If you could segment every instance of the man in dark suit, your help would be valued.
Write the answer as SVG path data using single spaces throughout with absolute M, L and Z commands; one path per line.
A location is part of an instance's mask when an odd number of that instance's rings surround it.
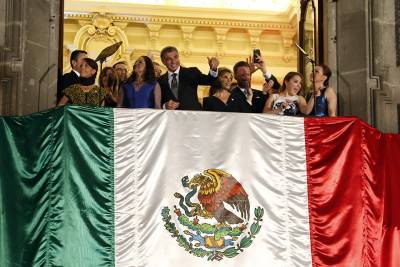
M 87 57 L 87 52 L 82 50 L 75 50 L 71 53 L 70 60 L 70 64 L 72 69 L 71 72 L 67 73 L 62 76 L 62 81 L 61 86 L 58 87 L 57 94 L 57 104 L 63 95 L 63 91 L 68 87 L 71 85 L 79 83 L 79 77 L 80 67 L 83 61 L 83 59 Z
M 160 76 L 159 81 L 158 79 L 161 89 L 161 103 L 164 109 L 173 110 L 179 109 L 182 110 L 201 110 L 201 106 L 198 100 L 197 89 L 198 85 L 211 85 L 218 75 L 217 70 L 219 63 L 215 57 L 208 58 L 208 62 L 210 67 L 210 72 L 208 75 L 202 74 L 198 68 L 194 67 L 186 68 L 181 66 L 178 51 L 175 47 L 167 46 L 161 52 L 161 60 L 168 70 L 167 72 Z
M 227 105 L 227 111 L 231 112 L 254 113 L 262 113 L 266 101 L 268 97 L 268 94 L 262 91 L 253 89 L 251 87 L 251 77 L 252 71 L 257 70 L 247 62 L 243 61 L 238 61 L 235 65 L 233 69 L 235 78 L 237 82 L 237 86 L 231 90 L 231 94 L 228 100 Z M 272 74 L 268 73 L 265 67 L 264 61 L 260 61 L 256 67 L 262 70 L 266 81 L 272 81 L 275 83 L 271 86 L 276 90 L 279 89 L 280 85 L 276 78 Z

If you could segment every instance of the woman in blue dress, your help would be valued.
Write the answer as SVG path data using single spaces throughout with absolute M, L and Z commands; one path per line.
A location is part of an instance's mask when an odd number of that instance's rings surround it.
M 312 116 L 323 117 L 327 116 L 332 117 L 336 117 L 337 101 L 337 96 L 333 88 L 329 86 L 329 79 L 331 75 L 331 71 L 328 66 L 322 64 L 315 67 L 315 82 L 312 84 L 315 84 L 315 89 L 312 91 L 307 104 L 307 114 Z M 315 101 L 316 99 L 316 106 L 314 109 L 314 94 L 316 94 Z M 312 72 L 310 76 L 310 81 L 313 82 L 313 77 Z
M 123 91 L 119 100 L 118 107 L 133 108 L 160 108 L 161 96 L 161 90 L 159 85 L 156 79 L 154 71 L 154 67 L 152 61 L 149 57 L 145 56 L 140 56 L 136 61 L 133 67 L 133 71 L 130 77 L 123 87 Z

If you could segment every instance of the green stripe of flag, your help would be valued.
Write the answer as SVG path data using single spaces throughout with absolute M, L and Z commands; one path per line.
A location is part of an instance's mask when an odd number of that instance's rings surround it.
M 70 106 L 23 117 L 0 117 L 0 197 L 1 201 L 0 248 L 0 266 L 114 266 L 114 215 L 113 140 L 113 109 L 91 108 Z

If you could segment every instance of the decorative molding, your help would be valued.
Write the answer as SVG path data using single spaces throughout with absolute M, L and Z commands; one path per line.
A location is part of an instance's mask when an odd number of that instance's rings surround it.
M 115 25 L 113 19 L 105 14 L 99 13 L 95 13 L 91 15 L 91 19 L 90 23 L 86 23 L 86 21 L 78 20 L 80 25 L 83 25 L 76 34 L 74 40 L 74 47 L 77 49 L 87 50 L 88 43 L 92 40 L 101 40 L 107 42 L 111 44 L 121 41 L 123 42 L 120 48 L 113 57 L 117 62 L 120 58 L 125 60 L 129 58 L 132 51 L 129 47 L 129 43 L 128 39 L 123 30 L 119 27 Z
M 110 16 L 113 21 L 125 21 L 137 23 L 148 24 L 178 25 L 206 26 L 213 27 L 225 27 L 232 28 L 253 29 L 274 30 L 278 31 L 283 30 L 295 30 L 295 28 L 289 23 L 256 22 L 252 21 L 240 20 L 228 20 L 208 18 L 206 19 L 195 18 L 185 17 L 152 16 L 136 15 L 122 15 L 114 14 Z M 91 13 L 69 13 L 64 16 L 65 19 L 85 19 L 89 20 L 93 17 Z
M 183 53 L 185 56 L 189 56 L 191 54 L 191 50 L 192 36 L 194 31 L 196 27 L 195 26 L 191 26 L 181 25 L 180 27 L 182 32 L 184 45 Z
M 248 31 L 250 35 L 250 45 L 251 49 L 259 48 L 260 38 L 260 36 L 263 30 L 259 29 L 255 30 L 256 29 L 249 29 Z
M 296 31 L 281 31 L 282 40 L 284 49 L 283 61 L 288 62 L 292 59 L 291 49 L 294 47 L 294 39 L 297 35 Z
M 279 79 L 296 66 L 296 55 L 293 49 L 288 49 L 286 61 L 282 60 L 284 49 L 281 40 L 280 34 L 283 30 L 285 35 L 296 36 L 296 30 L 287 23 L 260 23 L 256 21 L 258 26 L 267 25 L 286 25 L 282 27 L 276 27 L 267 29 L 261 28 L 249 28 L 242 24 L 242 20 L 228 23 L 224 20 L 207 17 L 201 20 L 189 18 L 184 19 L 173 17 L 168 18 L 148 15 L 143 19 L 134 21 L 131 16 L 121 16 L 117 14 L 103 13 L 111 21 L 110 25 L 116 26 L 120 23 L 126 26 L 124 30 L 126 35 L 134 49 L 128 62 L 132 62 L 142 55 L 148 55 L 158 62 L 161 45 L 175 45 L 180 51 L 182 62 L 195 65 L 203 71 L 207 71 L 208 67 L 205 60 L 209 56 L 217 56 L 220 60 L 222 66 L 232 67 L 237 61 L 247 57 L 252 48 L 258 48 L 265 49 L 270 67 Z M 77 14 L 69 13 L 65 14 L 65 32 L 67 37 L 64 44 L 67 48 L 71 41 L 71 37 L 75 35 L 75 39 L 87 39 L 87 27 L 93 27 L 92 32 L 96 31 L 92 21 L 95 13 L 84 13 L 90 10 L 83 10 Z M 255 75 L 252 81 L 255 88 L 261 88 L 264 78 L 260 75 Z M 191 23 L 187 24 L 180 24 L 175 22 L 184 22 L 190 19 Z M 80 24 L 82 29 L 77 32 L 76 27 Z M 160 21 L 167 21 L 170 23 L 154 23 Z M 240 27 L 223 26 L 228 25 L 240 25 Z M 84 49 L 84 47 L 76 45 L 76 48 Z M 115 60 L 111 60 L 106 64 L 111 64 Z M 78 36 L 82 32 L 86 35 Z M 142 40 L 137 43 L 133 40 Z M 240 49 L 233 48 L 237 45 Z M 170 16 L 176 16 L 172 12 Z M 264 37 L 270 35 L 270 39 Z M 199 25 L 193 23 L 200 23 Z
M 368 60 L 368 70 L 369 78 L 367 81 L 367 85 L 369 89 L 368 100 L 368 113 L 369 123 L 375 127 L 377 127 L 377 119 L 378 121 L 377 114 L 378 113 L 377 107 L 379 102 L 378 98 L 383 99 L 385 102 L 390 101 L 384 94 L 382 90 L 381 85 L 380 76 L 375 74 L 374 67 L 373 59 L 375 58 L 374 55 L 373 37 L 374 37 L 372 14 L 373 10 L 372 4 L 372 0 L 367 0 L 367 27 L 366 31 Z
M 230 28 L 221 28 L 217 27 L 219 28 L 214 28 L 214 30 L 216 33 L 217 51 L 217 56 L 221 57 L 225 56 L 225 45 L 226 35 L 229 29 Z
M 157 48 L 158 43 L 159 39 L 159 30 L 161 29 L 162 25 L 160 24 L 147 24 L 148 29 L 149 29 L 150 47 L 151 50 L 156 50 Z

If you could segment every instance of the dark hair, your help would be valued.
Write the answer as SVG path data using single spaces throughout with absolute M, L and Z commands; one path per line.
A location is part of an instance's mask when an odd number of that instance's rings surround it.
M 322 68 L 323 73 L 327 78 L 324 82 L 323 84 L 324 86 L 328 86 L 329 84 L 329 80 L 332 74 L 332 73 L 330 69 L 327 65 L 323 64 L 320 64 L 322 65 L 318 65 Z
M 218 92 L 223 90 L 222 88 L 222 84 L 217 78 L 212 84 L 209 91 L 209 96 L 211 96 Z
M 103 79 L 107 74 L 108 71 L 111 70 L 113 77 L 114 84 L 110 85 L 109 83 L 108 86 L 110 86 L 113 91 L 118 88 L 118 76 L 115 70 L 111 67 L 104 67 L 100 73 L 99 78 L 99 86 L 104 88 Z
M 71 53 L 70 60 L 70 64 L 72 68 L 72 61 L 77 61 L 78 58 L 80 54 L 87 54 L 87 52 L 83 50 L 75 50 Z
M 123 64 L 127 66 L 128 65 L 126 61 L 120 61 L 116 63 L 111 67 L 114 68 L 116 67 L 116 65 L 121 64 Z
M 286 83 L 284 82 L 288 82 L 295 76 L 299 76 L 303 82 L 304 79 L 302 74 L 297 72 L 290 72 L 286 74 L 283 81 L 281 89 L 281 92 L 284 92 L 286 89 Z
M 145 56 L 140 56 L 144 59 L 145 63 L 144 81 L 147 82 L 155 82 L 156 80 L 154 68 L 152 60 L 149 57 Z M 135 65 L 133 65 L 133 70 L 131 75 L 128 79 L 127 83 L 130 83 L 136 80 L 136 74 L 134 71 Z
M 84 58 L 83 60 L 93 69 L 97 72 L 93 75 L 96 75 L 98 70 L 98 66 L 95 60 L 94 60 L 90 58 Z
M 178 53 L 178 51 L 176 47 L 170 46 L 166 46 L 168 47 L 164 47 L 161 51 L 160 56 L 162 60 L 164 58 L 166 53 L 173 52 L 174 52 L 174 51 Z
M 233 68 L 233 72 L 236 73 L 239 67 L 248 67 L 250 70 L 250 66 L 249 63 L 248 63 L 245 61 L 240 61 L 236 63 Z

